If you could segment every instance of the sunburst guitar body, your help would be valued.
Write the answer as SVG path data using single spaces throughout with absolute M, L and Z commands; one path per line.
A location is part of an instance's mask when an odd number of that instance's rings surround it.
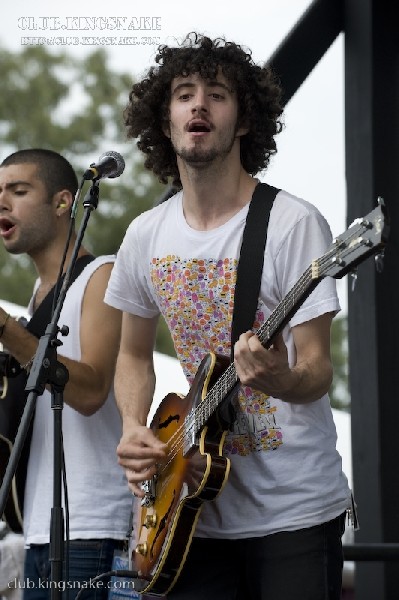
M 187 397 L 172 393 L 164 398 L 154 416 L 151 427 L 159 439 L 167 444 L 167 459 L 159 466 L 157 475 L 143 484 L 145 495 L 143 499 L 135 499 L 133 509 L 133 528 L 130 547 L 131 566 L 140 574 L 135 586 L 135 590 L 165 595 L 173 586 L 185 561 L 195 527 L 204 501 L 213 500 L 221 491 L 227 479 L 231 462 L 222 455 L 226 423 L 221 413 L 214 413 L 214 419 L 209 419 L 210 415 L 202 410 L 205 406 L 203 402 L 208 390 L 229 363 L 228 358 L 209 353 L 201 363 Z M 208 424 L 199 428 L 198 420 Z

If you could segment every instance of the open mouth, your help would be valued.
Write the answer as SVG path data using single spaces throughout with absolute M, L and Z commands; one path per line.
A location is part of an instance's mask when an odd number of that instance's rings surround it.
M 207 133 L 211 131 L 211 127 L 207 121 L 196 119 L 197 120 L 192 120 L 188 125 L 188 131 L 191 133 Z
M 8 219 L 3 217 L 4 218 L 0 218 L 0 235 L 5 236 L 9 235 L 16 225 L 13 223 Z

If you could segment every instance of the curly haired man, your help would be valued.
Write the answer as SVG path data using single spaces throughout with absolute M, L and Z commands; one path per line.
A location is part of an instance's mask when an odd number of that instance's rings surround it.
M 135 219 L 124 237 L 106 293 L 105 301 L 123 312 L 122 338 L 117 365 L 116 396 L 123 419 L 123 434 L 117 453 L 134 495 L 143 497 L 142 482 L 150 480 L 168 457 L 169 449 L 146 424 L 155 384 L 152 356 L 156 326 L 161 314 L 168 324 L 178 357 L 190 384 L 202 360 L 208 353 L 231 355 L 231 329 L 238 258 L 249 205 L 259 183 L 255 176 L 266 168 L 277 147 L 274 138 L 281 130 L 280 86 L 269 67 L 255 64 L 248 50 L 232 42 L 190 33 L 180 45 L 160 47 L 155 64 L 143 80 L 133 86 L 125 115 L 128 132 L 145 156 L 145 165 L 162 181 L 172 183 L 178 190 L 174 196 Z M 235 420 L 224 442 L 223 453 L 230 461 L 230 474 L 218 498 L 203 504 L 186 560 L 168 596 L 169 600 L 232 600 L 238 598 L 293 600 L 339 600 L 343 565 L 341 539 L 350 493 L 336 448 L 336 435 L 328 395 L 332 377 L 330 350 L 330 326 L 339 306 L 333 280 L 323 280 L 293 316 L 271 347 L 265 349 L 255 333 L 315 258 L 323 254 L 331 239 L 330 229 L 319 211 L 306 201 L 280 189 L 271 209 L 258 304 L 252 330 L 242 333 L 234 347 L 234 364 L 240 383 Z

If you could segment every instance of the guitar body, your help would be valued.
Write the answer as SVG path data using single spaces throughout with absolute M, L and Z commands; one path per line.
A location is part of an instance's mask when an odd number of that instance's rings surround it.
M 228 359 L 210 353 L 203 360 L 198 370 L 192 386 L 186 397 L 182 397 L 176 394 L 168 394 L 161 403 L 153 419 L 151 427 L 160 440 L 168 444 L 170 449 L 166 463 L 161 465 L 157 476 L 148 482 L 150 505 L 146 506 L 145 500 L 136 499 L 133 508 L 133 531 L 130 556 L 132 567 L 139 572 L 139 579 L 136 583 L 136 591 L 165 594 L 172 588 L 184 564 L 199 515 L 204 501 L 213 500 L 223 488 L 228 476 L 230 465 L 229 460 L 222 456 L 223 445 L 226 432 L 219 427 L 216 419 L 202 429 L 197 439 L 190 442 L 189 424 L 184 428 L 185 419 L 190 423 L 190 411 L 200 405 L 209 387 L 220 374 L 228 363 Z

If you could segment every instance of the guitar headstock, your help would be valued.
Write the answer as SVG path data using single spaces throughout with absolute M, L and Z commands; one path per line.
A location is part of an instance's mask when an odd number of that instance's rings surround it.
M 341 278 L 356 267 L 360 263 L 368 257 L 382 252 L 387 242 L 389 231 L 389 226 L 386 208 L 383 200 L 379 198 L 379 205 L 364 217 L 356 219 L 346 231 L 335 239 L 329 250 L 323 257 L 319 266 L 323 276 L 330 276 L 336 278 Z

